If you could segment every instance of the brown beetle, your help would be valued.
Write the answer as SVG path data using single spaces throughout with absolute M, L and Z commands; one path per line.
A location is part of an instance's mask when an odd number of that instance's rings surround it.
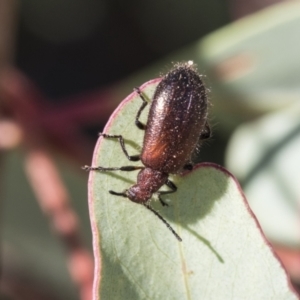
M 126 171 L 140 170 L 137 177 L 137 183 L 123 192 L 119 192 L 109 191 L 111 194 L 128 198 L 132 201 L 144 205 L 163 221 L 180 242 L 182 240 L 165 219 L 160 215 L 149 205 L 149 201 L 155 192 L 163 206 L 168 205 L 162 200 L 161 195 L 175 192 L 178 188 L 168 179 L 169 173 L 174 174 L 186 169 L 192 170 L 193 166 L 191 158 L 197 147 L 201 141 L 210 137 L 210 128 L 207 121 L 207 93 L 204 85 L 192 62 L 190 62 L 176 64 L 173 69 L 164 76 L 156 88 L 150 109 L 146 125 L 140 122 L 139 117 L 148 103 L 139 88 L 135 89 L 143 101 L 142 105 L 138 111 L 135 119 L 135 123 L 138 128 L 145 131 L 142 153 L 139 155 L 130 156 L 126 149 L 122 135 L 109 135 L 101 133 L 104 138 L 115 138 L 119 140 L 122 149 L 127 158 L 131 161 L 136 161 L 141 160 L 144 165 L 143 167 L 135 166 L 113 167 L 92 167 L 86 166 L 83 168 L 89 171 L 93 170 L 100 171 L 113 171 L 117 170 Z M 160 187 L 166 184 L 170 189 L 170 191 L 159 191 Z

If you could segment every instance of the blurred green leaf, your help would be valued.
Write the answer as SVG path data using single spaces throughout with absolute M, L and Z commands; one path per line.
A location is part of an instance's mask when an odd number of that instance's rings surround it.
M 158 201 L 152 200 L 151 205 L 169 222 L 182 238 L 182 243 L 178 241 L 160 220 L 143 206 L 132 202 L 127 199 L 109 194 L 108 189 L 120 192 L 127 188 L 136 181 L 136 172 L 91 172 L 89 180 L 89 202 L 94 244 L 94 251 L 96 263 L 94 293 L 94 299 L 298 299 L 290 290 L 286 274 L 262 235 L 260 229 L 247 204 L 236 180 L 225 170 L 215 164 L 205 163 L 197 166 L 196 170 L 184 176 L 170 176 L 178 187 L 177 193 L 163 197 L 169 203 L 169 207 L 162 207 Z M 143 132 L 134 125 L 134 118 L 142 100 L 134 93 L 122 102 L 109 121 L 104 132 L 111 134 L 121 134 L 125 137 L 127 148 L 130 154 L 139 154 L 142 144 Z M 100 165 L 106 167 L 131 165 L 123 154 L 118 141 L 100 138 L 96 146 L 92 166 Z M 151 98 L 157 84 L 155 80 L 144 85 L 143 90 Z M 145 122 L 147 113 L 142 115 Z
M 292 105 L 299 100 L 300 92 L 299 86 L 300 68 L 300 62 L 299 58 L 300 46 L 299 32 L 300 24 L 300 1 L 285 1 L 268 7 L 214 31 L 198 41 L 172 53 L 140 72 L 131 76 L 115 89 L 116 99 L 135 84 L 145 81 L 151 76 L 167 70 L 170 65 L 170 61 L 180 61 L 193 60 L 198 66 L 200 73 L 207 76 L 203 78 L 212 92 L 210 96 L 213 100 L 212 112 L 216 121 L 223 126 L 216 126 L 218 130 L 224 133 L 231 133 L 234 128 L 246 120 L 250 120 L 260 115 Z
M 300 92 L 298 79 L 300 75 L 300 62 L 299 58 L 300 46 L 299 32 L 300 22 L 300 1 L 283 1 L 232 23 L 206 36 L 199 45 L 200 60 L 195 60 L 206 71 L 212 83 L 212 89 L 214 93 L 214 101 L 215 113 L 221 122 L 229 127 L 267 112 L 283 108 L 295 103 L 299 100 Z
M 251 207 L 257 216 L 267 237 L 278 244 L 285 245 L 299 249 L 300 245 L 299 220 L 300 190 L 299 192 L 300 162 L 299 158 L 300 148 L 300 123 L 299 119 L 300 111 L 300 107 L 299 102 L 287 109 L 283 110 L 267 115 L 252 122 L 241 125 L 234 133 L 230 141 L 227 152 L 227 166 L 242 182 Z

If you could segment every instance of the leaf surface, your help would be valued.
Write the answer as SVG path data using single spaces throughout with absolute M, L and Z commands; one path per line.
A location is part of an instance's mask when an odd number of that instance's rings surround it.
M 210 163 L 199 164 L 193 171 L 182 176 L 176 175 L 169 176 L 178 188 L 177 192 L 163 197 L 170 207 L 162 207 L 154 195 L 151 204 L 172 226 L 184 241 L 179 242 L 163 223 L 152 213 L 143 206 L 132 202 L 125 198 L 111 195 L 108 191 L 122 192 L 136 182 L 137 172 L 91 172 L 89 180 L 89 203 L 94 245 L 95 263 L 94 299 L 223 299 L 298 299 L 290 289 L 288 279 L 285 272 L 262 234 L 257 222 L 250 210 L 238 183 L 225 169 Z M 126 147 L 130 155 L 140 153 L 144 132 L 134 125 L 134 119 L 142 101 L 134 92 L 122 102 L 110 119 L 104 131 L 109 134 L 121 134 L 125 139 Z M 123 153 L 117 140 L 100 138 L 95 149 L 92 166 L 115 167 L 130 165 L 142 165 L 141 162 L 130 163 Z M 151 99 L 158 81 L 154 80 L 142 85 L 143 92 Z M 142 120 L 146 123 L 147 111 L 142 114 Z

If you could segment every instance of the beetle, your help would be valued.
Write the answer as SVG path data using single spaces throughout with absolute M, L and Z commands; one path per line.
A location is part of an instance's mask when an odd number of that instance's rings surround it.
M 143 145 L 141 154 L 137 155 L 129 155 L 126 149 L 123 137 L 122 135 L 112 135 L 101 133 L 99 134 L 104 138 L 118 139 L 123 152 L 130 161 L 137 161 L 141 160 L 144 166 L 103 167 L 101 166 L 95 167 L 85 166 L 84 169 L 88 171 L 131 171 L 140 170 L 137 176 L 137 183 L 122 192 L 108 191 L 113 195 L 125 197 L 132 201 L 143 205 L 154 213 L 157 217 L 163 221 L 179 241 L 183 241 L 180 237 L 163 217 L 150 206 L 150 200 L 153 194 L 157 194 L 159 200 L 163 206 L 168 206 L 160 196 L 176 192 L 177 188 L 173 182 L 168 179 L 169 175 L 178 173 L 185 169 L 191 170 L 193 167 L 192 156 L 197 150 L 198 145 L 204 140 L 210 137 L 211 133 L 210 127 L 208 123 L 208 100 L 206 88 L 192 61 L 187 62 L 176 64 L 162 79 L 155 90 L 148 116 L 147 124 L 143 124 L 139 119 L 143 111 L 147 105 L 147 101 L 139 88 L 135 88 L 143 103 L 139 109 L 135 118 L 135 125 L 140 129 L 145 131 Z M 170 190 L 166 191 L 158 191 L 164 185 L 168 186 Z

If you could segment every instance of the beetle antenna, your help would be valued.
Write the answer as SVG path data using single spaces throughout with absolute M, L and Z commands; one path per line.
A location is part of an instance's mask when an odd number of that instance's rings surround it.
M 171 226 L 163 217 L 148 204 L 144 204 L 144 206 L 156 215 L 167 227 L 173 234 L 177 239 L 177 240 L 181 242 L 182 240 L 181 238 Z

